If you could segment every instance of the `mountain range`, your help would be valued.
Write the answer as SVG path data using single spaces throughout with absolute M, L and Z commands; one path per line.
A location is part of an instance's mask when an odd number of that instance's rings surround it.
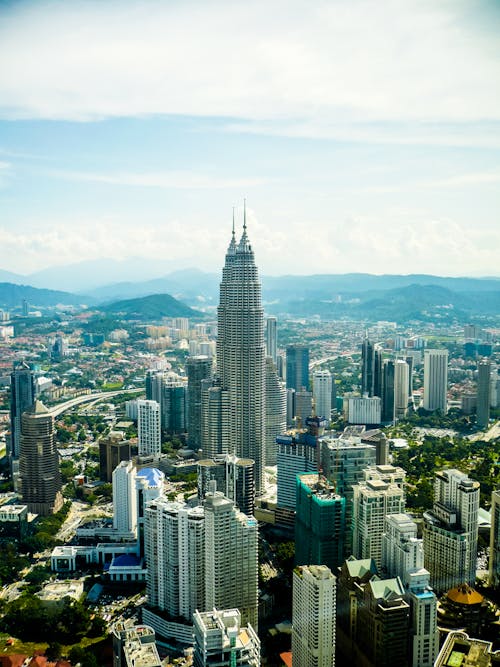
M 323 274 L 303 276 L 291 275 L 262 277 L 262 292 L 265 309 L 268 313 L 301 317 L 316 315 L 326 318 L 349 317 L 355 319 L 379 319 L 404 320 L 431 317 L 455 317 L 466 320 L 475 315 L 497 315 L 500 311 L 500 278 L 445 277 L 422 274 L 398 275 L 376 275 L 361 273 L 344 274 Z M 15 308 L 24 297 L 33 305 L 45 306 L 59 304 L 83 304 L 109 312 L 125 312 L 129 317 L 137 307 L 144 317 L 154 317 L 161 312 L 165 315 L 166 299 L 174 298 L 183 307 L 212 311 L 218 302 L 220 275 L 193 269 L 184 269 L 171 272 L 161 277 L 140 281 L 121 281 L 95 287 L 97 277 L 92 277 L 84 290 L 79 294 L 60 291 L 38 290 L 31 286 L 15 285 L 9 282 L 0 284 L 0 307 Z M 149 299 L 140 303 L 135 300 L 152 295 L 163 295 L 164 303 Z M 124 310 L 117 310 L 116 302 L 125 302 Z M 8 272 L 0 272 L 0 279 L 4 279 Z

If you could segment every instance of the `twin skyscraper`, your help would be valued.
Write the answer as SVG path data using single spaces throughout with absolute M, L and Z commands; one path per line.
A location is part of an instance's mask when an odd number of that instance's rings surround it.
M 231 453 L 241 458 L 255 460 L 255 490 L 257 495 L 264 491 L 266 401 L 266 354 L 264 336 L 264 316 L 261 299 L 261 285 L 252 247 L 247 234 L 245 209 L 242 237 L 237 243 L 233 222 L 232 236 L 226 255 L 222 275 L 218 313 L 217 360 L 217 376 L 215 382 L 220 403 L 219 419 L 212 427 L 211 441 L 220 444 L 212 449 L 219 449 L 218 453 Z

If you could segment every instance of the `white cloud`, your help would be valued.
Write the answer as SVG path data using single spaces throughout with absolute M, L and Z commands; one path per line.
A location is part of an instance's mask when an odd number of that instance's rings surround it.
M 140 173 L 124 172 L 109 173 L 79 172 L 53 170 L 45 173 L 68 180 L 100 183 L 138 187 L 152 187 L 164 189 L 212 189 L 245 188 L 261 185 L 265 183 L 264 179 L 253 178 L 221 178 L 207 174 L 185 171 L 149 172 Z
M 272 223 L 257 218 L 252 209 L 247 209 L 249 233 L 260 271 L 264 274 L 297 274 L 358 272 L 381 273 L 428 273 L 442 275 L 498 275 L 498 248 L 500 244 L 500 228 L 474 227 L 450 219 L 433 217 L 424 211 L 393 209 L 371 216 L 353 215 L 347 218 L 328 220 L 299 219 L 292 216 L 281 222 L 278 213 Z M 206 270 L 220 270 L 230 235 L 230 222 L 222 226 L 208 216 L 202 220 L 166 220 L 159 224 L 140 223 L 115 217 L 87 218 L 72 216 L 71 220 L 38 221 L 29 228 L 0 227 L 0 243 L 4 259 L 2 268 L 28 274 L 45 267 L 103 258 L 124 259 L 132 256 L 164 261 L 165 273 L 174 268 L 193 266 Z M 238 227 L 241 221 L 241 210 L 237 210 Z
M 431 0 L 331 1 L 282 0 L 243 2 L 225 0 L 180 2 L 152 0 L 116 2 L 46 0 L 14 4 L 3 10 L 0 34 L 3 61 L 10 65 L 0 69 L 0 113 L 3 117 L 87 120 L 109 117 L 172 114 L 223 117 L 273 123 L 268 130 L 321 136 L 356 127 L 356 123 L 477 123 L 500 120 L 500 43 L 493 31 L 482 30 L 465 15 L 475 4 L 465 1 L 435 3 Z M 373 127 L 360 128 L 361 136 L 377 134 Z M 430 138 L 439 141 L 439 132 L 430 132 Z M 416 133 L 402 127 L 401 135 Z

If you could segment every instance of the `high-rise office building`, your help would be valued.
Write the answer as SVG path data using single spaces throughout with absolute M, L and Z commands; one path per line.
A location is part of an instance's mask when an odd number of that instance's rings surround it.
M 475 583 L 476 574 L 478 527 L 478 516 L 480 492 L 480 485 L 458 470 L 450 469 L 435 473 L 434 502 L 433 509 L 423 514 L 423 539 L 425 566 L 429 571 L 431 576 L 430 580 L 432 588 L 440 593 L 464 583 L 471 585 Z
M 257 521 L 239 511 L 232 502 L 219 492 L 209 492 L 205 497 L 203 506 L 205 513 L 205 601 L 206 609 L 228 609 L 237 606 L 241 613 L 243 624 L 250 624 L 256 631 L 258 627 L 258 532 Z
M 218 309 L 217 371 L 222 391 L 227 392 L 227 402 L 222 419 L 226 423 L 230 438 L 231 453 L 241 458 L 255 460 L 255 471 L 256 493 L 261 494 L 264 489 L 265 439 L 265 348 L 263 326 L 263 311 L 261 303 L 261 287 L 253 250 L 247 235 L 245 212 L 243 231 L 240 242 L 236 243 L 234 232 L 227 252 L 220 287 L 220 297 Z
M 265 436 L 265 455 L 266 465 L 271 466 L 276 465 L 277 447 L 276 442 L 276 438 L 286 430 L 286 400 L 287 396 L 285 386 L 279 378 L 272 358 L 268 356 L 266 359 L 266 413 Z
M 347 420 L 349 424 L 368 425 L 378 425 L 381 421 L 381 398 L 377 396 L 370 397 L 366 396 L 360 397 L 347 397 Z
M 373 665 L 379 667 L 406 667 L 410 665 L 409 654 L 410 605 L 405 598 L 406 592 L 399 577 L 383 579 L 379 578 L 374 562 L 370 559 L 357 559 L 350 557 L 342 566 L 339 571 L 337 591 L 337 645 L 342 664 L 365 665 Z
M 353 534 L 353 553 L 356 558 L 363 559 L 372 558 L 379 569 L 382 563 L 382 535 L 386 517 L 390 514 L 401 514 L 405 508 L 404 490 L 396 483 L 383 481 L 382 479 L 370 479 L 354 485 L 352 526 Z
M 27 505 L 30 512 L 46 516 L 58 511 L 62 507 L 63 501 L 61 490 L 62 485 L 59 470 L 59 457 L 56 445 L 54 419 L 53 415 L 49 411 L 40 401 L 36 400 L 32 407 L 23 413 L 21 420 L 21 432 L 19 466 L 20 485 L 23 503 Z
M 297 483 L 296 479 L 298 474 L 309 472 L 318 472 L 318 438 L 310 432 L 300 431 L 295 433 L 283 434 L 277 438 L 278 453 L 277 458 L 277 506 L 276 517 L 278 522 L 293 525 L 296 505 Z
M 202 448 L 202 381 L 211 378 L 212 372 L 212 359 L 205 355 L 199 356 L 188 357 L 186 364 L 186 371 L 188 380 L 187 397 L 187 419 L 188 441 L 190 449 L 196 451 Z
M 361 396 L 366 394 L 370 397 L 377 396 L 381 397 L 381 381 L 382 359 L 382 353 L 378 346 L 367 338 L 362 342 L 361 355 Z
M 387 359 L 383 361 L 382 374 L 382 422 L 390 422 L 394 421 L 395 416 L 394 412 L 395 402 L 394 384 L 395 380 L 395 361 Z
M 138 400 L 137 404 L 138 410 L 138 452 L 140 456 L 147 455 L 161 454 L 161 422 L 160 405 L 156 400 Z
M 226 665 L 233 667 L 260 667 L 261 663 L 260 641 L 254 629 L 250 624 L 244 627 L 241 622 L 241 615 L 238 609 L 214 610 L 204 612 L 196 611 L 193 616 L 194 626 L 194 644 L 193 663 L 194 667 L 212 667 Z
M 111 482 L 114 469 L 118 466 L 121 461 L 129 461 L 131 458 L 131 442 L 125 439 L 124 432 L 120 431 L 110 431 L 107 436 L 102 437 L 99 441 L 99 472 L 101 481 Z
M 8 449 L 9 461 L 11 472 L 14 476 L 18 474 L 18 462 L 20 454 L 21 428 L 21 417 L 24 412 L 34 405 L 36 394 L 36 388 L 34 376 L 29 365 L 25 362 L 15 363 L 10 378 L 10 441 L 8 441 Z
M 229 453 L 230 449 L 230 425 L 226 417 L 229 407 L 229 392 L 220 386 L 220 380 L 202 380 L 201 386 L 202 401 L 201 418 L 201 446 L 204 458 L 213 458 L 216 456 Z
M 286 385 L 287 389 L 294 389 L 297 391 L 304 389 L 308 391 L 310 387 L 309 380 L 309 347 L 297 344 L 287 346 L 286 351 Z
M 272 358 L 274 364 L 276 364 L 277 358 L 277 322 L 276 317 L 268 317 L 266 320 L 266 330 L 265 334 L 266 354 L 267 356 Z
M 409 392 L 410 380 L 409 367 L 405 359 L 396 359 L 394 366 L 394 419 L 402 419 L 407 415 L 409 402 Z
M 317 416 L 324 417 L 328 422 L 331 420 L 332 400 L 332 376 L 329 370 L 318 370 L 313 373 L 313 393 L 315 404 L 315 412 Z
M 293 575 L 292 638 L 292 656 L 293 664 L 302 667 L 333 667 L 335 663 L 336 625 L 336 579 L 329 568 L 323 565 L 313 565 L 295 568 Z
M 313 395 L 311 391 L 303 389 L 304 390 L 295 391 L 295 416 L 298 428 L 304 427 L 307 421 L 313 414 Z
M 55 361 L 62 361 L 68 354 L 67 341 L 60 335 L 55 337 L 55 341 L 52 347 L 51 354 L 51 358 Z
M 117 466 L 113 472 L 112 476 L 113 492 L 113 526 L 115 530 L 121 533 L 129 533 L 135 535 L 137 530 L 137 504 L 136 481 L 136 469 L 131 461 L 122 461 Z
M 448 366 L 448 350 L 434 349 L 426 349 L 424 352 L 424 386 L 423 409 L 430 411 L 439 410 L 445 414 L 447 410 L 447 388 Z
M 343 557 L 345 526 L 345 499 L 336 493 L 333 485 L 320 475 L 316 473 L 305 473 L 297 475 L 296 487 L 295 550 L 295 565 L 305 565 L 310 564 L 325 565 L 335 571 L 342 561 Z
M 433 667 L 439 648 L 439 633 L 437 627 L 437 599 L 429 585 L 430 574 L 424 567 L 423 541 L 417 538 L 417 525 L 408 514 L 393 514 L 386 517 L 384 532 L 382 536 L 382 569 L 388 577 L 399 577 L 406 591 L 406 600 L 410 606 L 410 621 L 411 637 L 409 666 L 414 667 Z
M 255 488 L 254 473 L 255 462 L 249 459 L 238 459 L 234 454 L 220 454 L 211 459 L 198 460 L 197 471 L 198 498 L 201 503 L 211 488 L 211 483 L 215 482 L 216 490 L 221 492 L 228 498 L 234 501 L 239 510 L 248 515 L 253 515 L 254 511 Z
M 491 513 L 490 549 L 489 560 L 489 581 L 491 586 L 496 588 L 500 587 L 500 490 L 496 490 L 492 492 Z
M 361 443 L 360 438 L 342 438 L 334 439 L 325 437 L 320 440 L 320 447 L 321 467 L 326 478 L 335 484 L 336 492 L 346 499 L 346 531 L 344 543 L 344 556 L 352 555 L 352 521 L 354 485 L 363 480 L 365 468 L 376 463 L 376 448 L 373 444 Z
M 174 435 L 184 434 L 187 428 L 186 413 L 186 385 L 184 379 L 174 373 L 166 373 L 162 379 L 160 408 L 161 414 L 161 427 L 167 434 Z
M 477 379 L 477 425 L 481 428 L 485 428 L 488 426 L 490 414 L 491 368 L 491 363 L 488 359 L 484 358 L 477 365 L 478 376 Z

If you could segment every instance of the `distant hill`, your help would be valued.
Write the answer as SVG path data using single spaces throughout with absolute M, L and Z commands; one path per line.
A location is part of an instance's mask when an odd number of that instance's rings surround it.
M 274 313 L 285 313 L 295 316 L 306 317 L 319 314 L 323 319 L 332 319 L 346 317 L 353 319 L 387 320 L 401 322 L 412 320 L 440 319 L 465 321 L 476 315 L 498 315 L 500 311 L 500 283 L 498 291 L 455 291 L 436 285 L 422 285 L 414 284 L 390 290 L 375 290 L 368 292 L 353 292 L 343 294 L 341 299 L 320 299 L 312 297 L 299 299 L 294 298 L 284 302 L 269 304 L 267 309 Z
M 35 288 L 31 286 L 14 284 L 9 282 L 4 282 L 0 284 L 0 306 L 9 309 L 20 307 L 23 299 L 27 300 L 31 307 L 50 307 L 59 304 L 76 306 L 89 303 L 89 298 L 81 295 L 77 295 L 61 291 Z
M 148 296 L 132 299 L 122 300 L 100 307 L 100 310 L 106 313 L 124 316 L 133 319 L 158 319 L 162 317 L 183 317 L 198 318 L 203 317 L 203 313 L 192 309 L 168 294 L 153 294 Z

